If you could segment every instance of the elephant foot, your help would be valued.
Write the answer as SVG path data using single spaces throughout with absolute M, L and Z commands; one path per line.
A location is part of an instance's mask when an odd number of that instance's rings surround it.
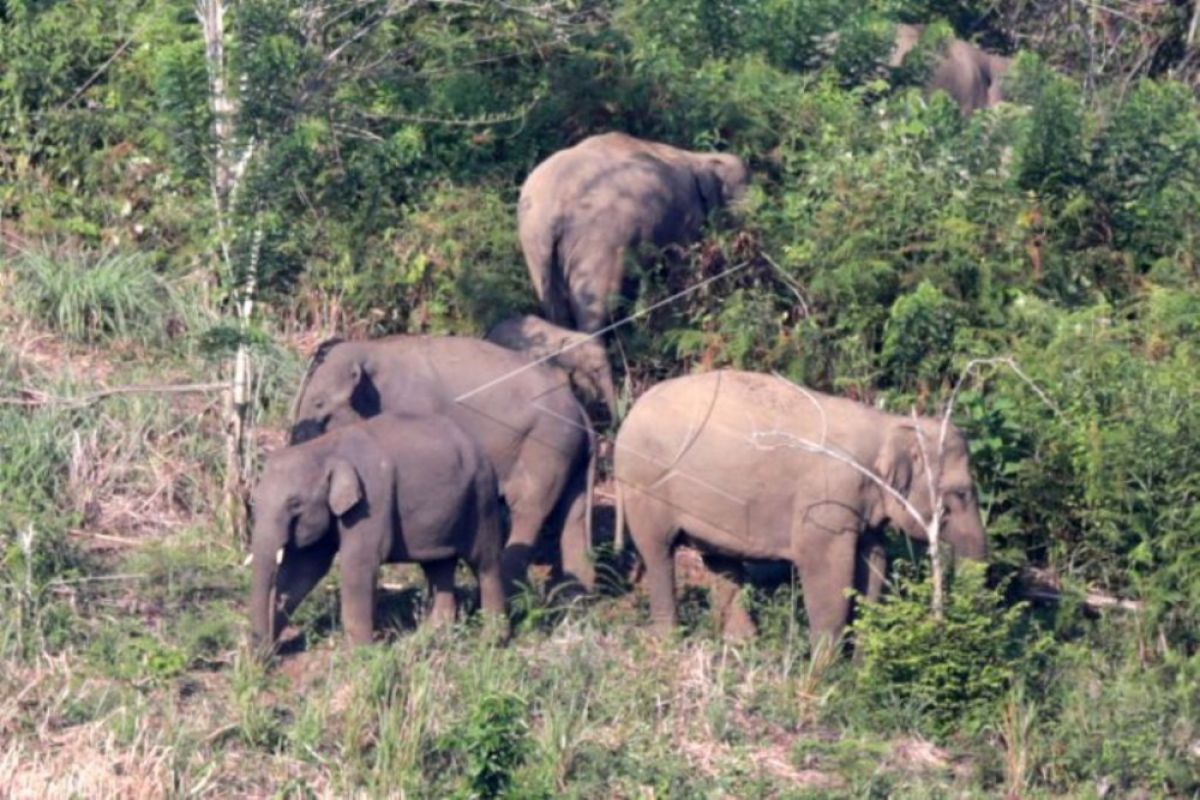
M 735 643 L 743 643 L 753 640 L 757 634 L 757 628 L 748 613 L 738 605 L 734 605 L 727 610 L 722 628 L 722 637 L 726 642 Z
M 653 619 L 651 627 L 655 636 L 661 639 L 668 639 L 674 636 L 677 631 L 676 619 Z
M 512 628 L 506 615 L 487 612 L 481 612 L 481 619 L 482 625 L 481 636 L 485 644 L 498 647 L 507 645 L 512 639 Z

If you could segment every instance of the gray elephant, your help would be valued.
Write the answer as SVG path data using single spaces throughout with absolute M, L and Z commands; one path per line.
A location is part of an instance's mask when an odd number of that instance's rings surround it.
M 454 420 L 480 445 L 495 469 L 511 518 L 511 533 L 504 552 L 504 574 L 509 581 L 524 578 L 540 530 L 546 522 L 560 535 L 561 573 L 590 589 L 595 585 L 594 567 L 590 560 L 591 488 L 594 477 L 591 428 L 561 369 L 533 363 L 524 355 L 481 340 L 462 337 L 394 336 L 369 341 L 325 342 L 314 355 L 296 401 L 292 442 L 303 441 L 323 431 L 384 412 L 420 415 L 443 414 Z
M 958 103 L 963 114 L 968 115 L 979 109 L 995 106 L 1005 99 L 1002 81 L 1012 64 L 1013 59 L 987 52 L 968 42 L 953 38 L 942 45 L 942 50 L 932 65 L 926 87 L 928 91 L 943 90 Z M 895 43 L 887 65 L 894 68 L 902 65 L 907 55 L 917 47 L 925 27 L 921 25 L 898 24 L 896 28 Z
M 694 241 L 708 214 L 741 198 L 749 182 L 749 173 L 742 160 L 731 154 L 694 152 L 617 133 L 609 133 L 591 137 L 546 159 L 531 172 L 521 188 L 518 210 L 519 238 L 535 290 L 543 308 L 543 316 L 556 325 L 589 332 L 599 331 L 608 320 L 609 302 L 621 292 L 625 253 L 646 244 L 661 249 Z
M 798 570 L 814 643 L 823 637 L 838 638 L 852 609 L 846 591 L 854 587 L 873 600 L 880 594 L 886 567 L 881 532 L 889 522 L 919 541 L 927 538 L 925 527 L 908 512 L 901 496 L 926 520 L 938 497 L 945 505 L 941 540 L 953 546 L 956 557 L 984 559 L 987 544 L 969 469 L 966 440 L 952 425 L 941 449 L 941 421 L 887 414 L 861 403 L 808 391 L 774 376 L 734 371 L 718 371 L 664 381 L 640 397 L 625 420 L 615 442 L 614 471 L 618 493 L 618 537 L 626 523 L 645 565 L 653 621 L 660 630 L 675 626 L 673 546 L 682 540 L 699 548 L 716 581 L 716 611 L 725 618 L 725 635 L 735 639 L 754 631 L 747 613 L 733 602 L 742 579 L 742 560 L 787 560 Z M 898 494 L 894 495 L 869 477 L 873 473 Z M 837 453 L 813 452 L 821 446 Z
M 378 573 L 382 563 L 420 562 L 433 595 L 431 621 L 437 625 L 455 620 L 454 575 L 457 561 L 464 558 L 477 575 L 483 610 L 503 615 L 506 596 L 501 574 L 503 535 L 495 471 L 475 441 L 447 416 L 405 417 L 386 414 L 333 430 L 305 443 L 286 447 L 272 453 L 253 492 L 251 628 L 254 642 L 261 649 L 272 647 L 287 618 L 330 568 L 336 552 L 340 554 L 340 585 L 343 626 L 354 644 L 370 643 L 373 634 L 375 594 Z
M 589 404 L 603 404 L 614 419 L 616 414 L 616 395 L 611 368 L 603 342 L 595 336 L 558 327 L 537 316 L 527 315 L 505 319 L 490 329 L 485 338 L 506 348 L 522 352 L 535 359 L 553 364 L 565 370 L 582 399 Z

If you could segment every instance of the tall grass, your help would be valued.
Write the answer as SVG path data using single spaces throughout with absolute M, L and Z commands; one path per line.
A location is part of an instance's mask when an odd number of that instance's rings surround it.
M 95 343 L 116 337 L 134 340 L 144 344 L 161 344 L 185 324 L 194 309 L 188 309 L 174 290 L 157 274 L 144 256 L 135 252 L 95 252 L 65 248 L 57 251 L 46 249 L 28 252 L 9 264 L 13 279 L 10 293 L 19 311 L 76 342 Z

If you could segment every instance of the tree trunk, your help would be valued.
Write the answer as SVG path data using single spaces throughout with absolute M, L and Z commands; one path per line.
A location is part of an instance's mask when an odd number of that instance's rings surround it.
M 225 56 L 225 0 L 196 0 L 195 12 L 203 30 L 210 100 L 213 117 L 214 160 L 211 187 L 218 237 L 217 270 L 221 284 L 229 287 L 236 278 L 231 251 L 232 239 L 231 230 L 237 191 L 247 163 L 254 149 L 251 141 L 236 158 L 235 121 L 238 109 L 236 101 L 229 91 L 230 83 Z M 247 431 L 250 406 L 250 390 L 253 368 L 245 337 L 253 311 L 257 282 L 257 263 L 261 240 L 261 226 L 256 230 L 243 285 L 233 292 L 235 312 L 242 335 L 232 363 L 227 369 L 231 383 L 225 396 L 226 474 L 223 488 L 225 517 L 231 529 L 243 543 L 248 542 L 248 522 L 245 503 L 249 462 L 247 455 Z

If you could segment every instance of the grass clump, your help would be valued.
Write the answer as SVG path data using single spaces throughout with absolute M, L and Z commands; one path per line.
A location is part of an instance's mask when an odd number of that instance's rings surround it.
M 116 338 L 129 339 L 145 344 L 162 344 L 183 326 L 183 307 L 175 293 L 154 270 L 142 254 L 135 252 L 94 252 L 70 249 L 58 251 L 44 249 L 27 253 L 10 264 L 15 277 L 10 294 L 23 315 L 37 320 L 75 342 L 96 343 Z

